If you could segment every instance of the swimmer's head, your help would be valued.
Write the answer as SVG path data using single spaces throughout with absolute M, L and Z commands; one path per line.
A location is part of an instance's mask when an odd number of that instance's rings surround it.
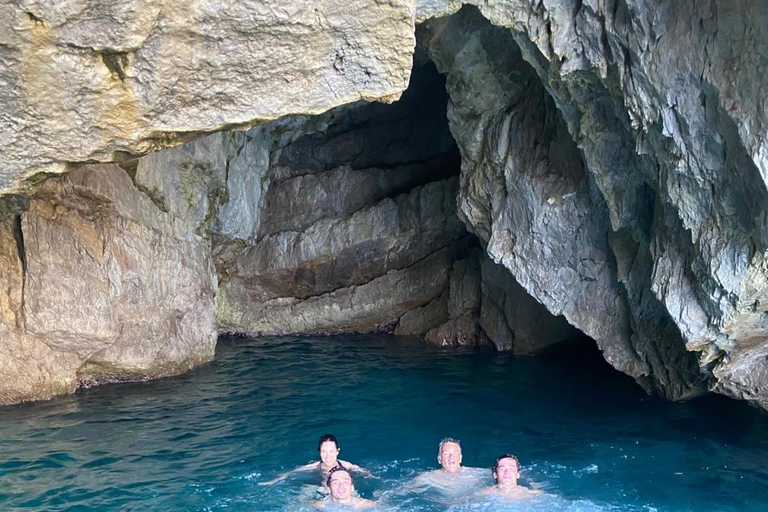
M 343 501 L 350 498 L 354 489 L 352 478 L 350 472 L 346 469 L 340 466 L 336 466 L 330 470 L 329 474 L 326 481 L 326 485 L 330 490 L 331 498 L 336 501 Z
M 333 434 L 325 434 L 319 439 L 318 450 L 321 459 L 325 467 L 331 466 L 335 466 L 337 461 L 337 457 L 340 451 L 337 439 Z
M 512 454 L 501 454 L 496 460 L 492 468 L 492 474 L 498 485 L 515 485 L 519 476 L 519 472 L 520 466 L 518 458 Z
M 440 441 L 437 459 L 440 464 L 445 471 L 452 473 L 459 471 L 461 469 L 462 455 L 460 440 L 448 437 Z

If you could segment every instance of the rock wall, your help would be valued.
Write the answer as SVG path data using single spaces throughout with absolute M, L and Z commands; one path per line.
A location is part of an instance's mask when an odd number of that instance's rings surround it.
M 489 242 L 489 255 L 509 268 L 522 285 L 553 312 L 563 312 L 569 320 L 597 340 L 610 363 L 666 397 L 679 398 L 697 394 L 704 387 L 766 406 L 764 323 L 766 152 L 766 103 L 760 92 L 768 62 L 761 49 L 768 41 L 768 9 L 755 3 L 682 1 L 660 5 L 644 1 L 530 3 L 509 1 L 477 4 L 480 15 L 507 33 L 507 45 L 532 67 L 538 86 L 521 67 L 495 59 L 499 41 L 481 37 L 478 15 L 458 14 L 463 21 L 430 20 L 431 37 L 445 40 L 430 47 L 432 55 L 449 78 L 452 128 L 463 155 L 462 210 L 475 231 Z M 417 19 L 456 12 L 465 2 L 418 1 Z M 558 298 L 558 283 L 574 285 L 579 289 L 597 287 L 599 304 L 579 303 L 579 295 Z M 552 160 L 567 153 L 568 138 L 577 146 L 585 178 L 575 179 L 576 158 L 568 157 L 568 167 Z M 570 270 L 551 283 L 549 273 L 567 261 Z M 504 207 L 504 190 L 515 194 Z M 698 366 L 685 351 L 698 355 Z
M 204 235 L 209 234 L 219 277 L 217 323 L 223 331 L 254 334 L 324 334 L 358 332 L 386 332 L 421 336 L 433 343 L 455 345 L 494 342 L 501 350 L 513 347 L 514 316 L 509 316 L 499 340 L 487 337 L 478 323 L 483 302 L 480 266 L 483 258 L 456 215 L 459 159 L 445 116 L 447 96 L 444 82 L 423 54 L 419 54 L 410 87 L 399 102 L 391 106 L 359 104 L 338 108 L 319 116 L 286 118 L 245 132 L 217 135 L 139 159 L 135 179 L 160 208 L 182 218 Z M 531 338 L 527 348 L 519 352 L 533 352 L 554 341 L 547 335 Z M 505 296 L 505 307 L 514 309 L 518 297 Z M 541 308 L 541 319 L 552 316 Z
M 768 9 L 761 2 L 614 0 L 565 0 L 557 2 L 421 0 L 385 2 L 248 2 L 215 6 L 202 2 L 0 2 L 0 97 L 0 368 L 3 403 L 51 396 L 87 383 L 176 373 L 213 356 L 215 310 L 222 329 L 262 333 L 383 331 L 418 335 L 438 344 L 492 343 L 499 348 L 528 354 L 568 336 L 574 326 L 595 339 L 610 364 L 634 377 L 646 389 L 672 399 L 689 398 L 708 389 L 768 407 L 767 289 L 768 107 L 761 87 L 768 67 Z M 447 81 L 449 129 L 422 122 L 446 96 L 428 93 L 392 106 L 348 104 L 362 98 L 392 102 L 404 90 L 411 71 L 415 21 L 421 23 L 418 39 Z M 537 333 L 528 321 L 540 314 L 549 330 Z M 202 134 L 259 123 L 248 131 Z M 198 138 L 193 142 L 138 158 L 142 154 Z M 414 57 L 418 70 L 427 63 L 420 50 Z M 123 167 L 82 164 L 116 161 Z M 480 255 L 465 227 L 480 240 Z
M 427 23 L 422 36 L 440 70 L 447 74 L 452 106 L 450 112 L 451 128 L 461 148 L 463 160 L 462 185 L 458 201 L 462 215 L 471 229 L 487 243 L 487 255 L 508 269 L 525 289 L 555 314 L 562 314 L 570 323 L 597 341 L 608 363 L 634 377 L 648 389 L 677 399 L 699 391 L 700 379 L 687 379 L 694 358 L 686 354 L 680 335 L 671 330 L 665 339 L 651 324 L 649 331 L 631 315 L 635 310 L 628 300 L 626 287 L 618 280 L 615 260 L 607 234 L 611 228 L 607 206 L 564 122 L 563 118 L 509 31 L 492 25 L 473 9 L 465 9 L 452 17 Z M 672 360 L 648 357 L 647 353 L 662 350 L 673 354 Z
M 519 355 L 532 355 L 560 343 L 573 339 L 580 335 L 579 331 L 568 323 L 563 316 L 554 316 L 539 302 L 529 295 L 504 266 L 494 263 L 488 256 L 481 258 L 481 302 L 478 322 L 480 327 L 498 350 L 509 351 Z
M 3 377 L 0 399 L 4 403 L 44 398 L 95 383 L 144 379 L 177 374 L 213 358 L 217 334 L 214 323 L 215 274 L 207 243 L 171 216 L 157 209 L 148 197 L 136 188 L 126 172 L 116 165 L 87 165 L 62 177 L 48 180 L 32 194 L 25 212 L 3 221 L 1 269 L 3 354 L 0 371 Z
M 444 113 L 447 98 L 442 80 L 432 66 L 420 66 L 414 72 L 413 83 L 399 103 L 391 106 L 353 105 L 307 120 L 269 149 L 257 225 L 250 230 L 254 237 L 237 240 L 224 236 L 215 245 L 223 247 L 217 264 L 221 278 L 217 321 L 223 330 L 255 334 L 325 334 L 355 332 L 392 332 L 401 316 L 428 303 L 448 289 L 451 264 L 469 249 L 466 230 L 456 215 L 455 200 L 458 184 L 459 161 Z
M 201 0 L 122 0 L 117 2 L 66 0 L 53 2 L 0 0 L 0 85 L 4 94 L 0 95 L 0 194 L 24 189 L 24 179 L 39 173 L 63 172 L 84 161 L 108 162 L 157 150 L 209 132 L 298 113 L 317 113 L 361 98 L 394 101 L 408 84 L 414 41 L 414 7 L 412 1 L 309 1 L 208 2 Z

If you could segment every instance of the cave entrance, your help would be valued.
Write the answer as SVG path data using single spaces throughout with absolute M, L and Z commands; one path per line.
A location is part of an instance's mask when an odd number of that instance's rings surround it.
M 409 87 L 398 101 L 390 105 L 359 102 L 301 121 L 299 128 L 281 129 L 270 151 L 270 162 L 258 226 L 253 238 L 232 257 L 219 259 L 218 270 L 220 275 L 218 324 L 224 331 L 257 335 L 375 333 L 417 336 L 429 342 L 444 345 L 487 345 L 521 354 L 532 354 L 580 334 L 561 317 L 554 317 L 522 288 L 504 266 L 493 263 L 486 253 L 483 228 L 458 210 L 462 157 L 448 121 L 449 97 L 445 74 L 439 73 L 433 59 L 461 51 L 435 36 L 436 27 L 428 26 L 418 31 L 419 40 Z M 486 29 L 509 32 L 490 26 L 474 9 L 456 19 L 468 33 L 479 32 L 486 43 L 494 37 Z M 519 71 L 504 68 L 491 70 L 505 75 L 509 91 L 498 91 L 501 97 L 521 91 Z M 509 36 L 493 43 L 518 48 Z M 477 96 L 468 81 L 463 92 Z M 514 66 L 525 65 L 518 52 Z M 471 49 L 476 40 L 463 41 Z M 474 63 L 467 71 L 479 71 Z

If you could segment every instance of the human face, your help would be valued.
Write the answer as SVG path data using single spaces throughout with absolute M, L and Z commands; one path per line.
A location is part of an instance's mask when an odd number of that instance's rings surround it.
M 511 458 L 504 458 L 499 461 L 494 475 L 498 484 L 503 486 L 508 485 L 516 485 L 519 474 L 519 467 L 515 460 Z
M 352 482 L 351 476 L 345 471 L 336 471 L 331 475 L 330 484 L 330 491 L 332 498 L 336 501 L 345 501 L 350 499 L 354 488 Z
M 438 457 L 438 461 L 444 470 L 450 473 L 458 472 L 461 468 L 462 455 L 460 446 L 457 443 L 447 442 L 442 447 Z
M 326 441 L 321 444 L 319 452 L 322 462 L 325 467 L 335 467 L 337 464 L 337 457 L 340 451 L 340 450 L 333 441 Z

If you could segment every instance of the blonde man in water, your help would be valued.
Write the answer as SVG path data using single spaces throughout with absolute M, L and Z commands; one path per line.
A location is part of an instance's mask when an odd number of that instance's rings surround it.
M 333 434 L 326 434 L 320 437 L 318 445 L 318 450 L 320 457 L 320 461 L 307 464 L 296 468 L 288 472 L 281 474 L 274 479 L 266 482 L 260 482 L 260 485 L 271 485 L 286 479 L 290 475 L 300 472 L 311 471 L 319 471 L 323 480 L 321 487 L 327 491 L 326 480 L 331 470 L 337 466 L 357 472 L 365 476 L 372 476 L 370 472 L 363 468 L 350 462 L 338 459 L 338 455 L 341 451 L 336 438 Z
M 313 504 L 313 508 L 324 509 L 329 506 L 338 505 L 342 506 L 346 509 L 357 510 L 368 509 L 377 505 L 373 501 L 356 496 L 351 474 L 348 469 L 339 466 L 330 470 L 326 483 L 327 486 L 330 490 L 330 495 L 326 498 Z
M 488 495 L 499 496 L 512 500 L 521 500 L 526 499 L 543 494 L 543 491 L 530 489 L 517 484 L 519 476 L 520 465 L 517 457 L 511 454 L 503 454 L 497 458 L 492 469 L 493 476 L 496 481 L 496 485 L 483 489 L 482 494 Z
M 482 478 L 482 471 L 478 468 L 466 467 L 462 466 L 462 452 L 459 440 L 452 438 L 444 438 L 439 445 L 437 460 L 442 468 L 426 472 L 419 475 L 414 479 L 410 487 L 415 490 L 435 489 L 444 495 L 452 497 L 468 493 L 480 485 Z

